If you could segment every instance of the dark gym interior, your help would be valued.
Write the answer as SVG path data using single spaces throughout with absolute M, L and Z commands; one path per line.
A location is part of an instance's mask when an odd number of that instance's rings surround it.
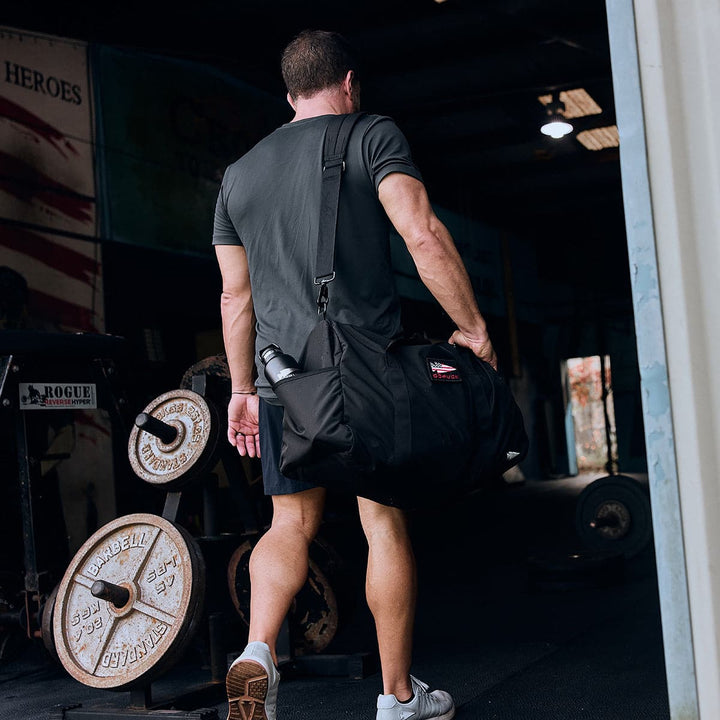
M 208 420 L 209 449 L 191 481 L 155 485 L 143 475 L 135 418 L 192 390 L 222 411 L 228 392 L 219 315 L 220 276 L 210 246 L 214 200 L 224 168 L 269 131 L 291 118 L 278 68 L 281 49 L 302 28 L 340 30 L 360 52 L 363 110 L 393 117 L 407 137 L 434 204 L 462 252 L 506 377 L 522 408 L 531 445 L 519 469 L 464 498 L 411 514 L 420 578 L 414 674 L 454 694 L 460 719 L 669 718 L 655 565 L 607 25 L 604 0 L 428 0 L 342 3 L 277 0 L 193 5 L 130 3 L 109 6 L 79 0 L 69 5 L 13 2 L 0 9 L 0 27 L 87 42 L 94 117 L 96 226 L 87 236 L 56 229 L 55 234 L 95 249 L 103 321 L 62 323 L 32 286 L 20 321 L 4 324 L 0 340 L 0 428 L 0 484 L 3 508 L 0 583 L 0 717 L 8 718 L 144 717 L 159 707 L 170 717 L 224 718 L 227 707 L 220 678 L 245 641 L 247 552 L 271 516 L 260 488 L 258 462 L 241 460 L 224 446 L 221 414 Z M 109 524 L 135 513 L 143 515 L 123 536 L 139 538 L 148 516 L 170 519 L 183 529 L 177 547 L 190 546 L 188 585 L 205 586 L 171 651 L 131 688 L 107 689 L 93 677 L 72 677 L 58 657 L 52 617 L 65 571 L 93 555 L 82 544 Z M 288 620 L 279 710 L 283 718 L 370 717 L 380 687 L 370 615 L 363 600 L 364 543 L 352 501 L 332 496 L 311 565 L 312 582 Z M 75 422 L 72 411 L 20 411 L 18 389 L 34 379 L 67 384 L 88 377 L 98 386 L 98 409 Z M 406 328 L 445 340 L 453 327 L 421 285 L 401 244 L 394 242 L 394 257 Z M 18 249 L 39 227 L 0 208 L 0 258 Z M 557 98 L 574 130 L 558 140 L 539 131 Z M 74 344 L 43 345 L 46 331 L 84 331 Z M 96 416 L 106 438 L 98 450 L 82 434 Z M 1 189 L 19 181 L 10 164 L 0 172 Z M 593 407 L 589 436 L 580 438 L 580 422 Z M 3 103 L 0 119 L 17 121 Z

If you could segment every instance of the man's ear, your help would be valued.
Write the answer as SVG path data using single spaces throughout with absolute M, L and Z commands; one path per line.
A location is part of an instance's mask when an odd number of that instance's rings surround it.
M 296 110 L 296 106 L 290 94 L 291 93 L 287 93 L 286 98 L 288 103 L 289 103 L 293 110 Z
M 348 96 L 352 96 L 353 87 L 355 80 L 355 74 L 353 70 L 349 70 L 346 75 L 343 81 L 342 86 L 343 90 Z

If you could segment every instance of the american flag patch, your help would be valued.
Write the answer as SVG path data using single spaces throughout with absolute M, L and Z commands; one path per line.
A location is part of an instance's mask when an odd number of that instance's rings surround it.
M 432 382 L 461 382 L 462 380 L 460 373 L 457 367 L 443 360 L 428 358 L 427 364 Z

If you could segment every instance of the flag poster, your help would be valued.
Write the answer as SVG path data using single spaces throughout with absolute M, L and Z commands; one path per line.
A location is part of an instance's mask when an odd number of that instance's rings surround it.
M 66 331 L 100 331 L 104 330 L 101 263 L 97 224 L 91 84 L 89 78 L 87 43 L 0 27 L 0 292 L 4 293 L 2 327 Z
M 0 26 L 0 329 L 73 333 L 80 332 L 101 333 L 105 330 L 102 273 L 96 202 L 94 120 L 87 43 L 27 32 Z M 98 408 L 95 385 L 47 381 L 46 375 L 39 374 L 37 381 L 22 388 L 18 399 L 20 411 L 33 413 L 35 422 L 45 421 L 48 445 L 33 448 L 43 458 L 39 470 L 45 485 L 58 484 L 69 550 L 74 553 L 95 526 L 116 516 L 113 472 L 111 426 L 107 410 Z

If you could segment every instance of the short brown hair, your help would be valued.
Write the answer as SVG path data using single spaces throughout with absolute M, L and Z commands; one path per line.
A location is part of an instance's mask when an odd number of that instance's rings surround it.
M 281 70 L 288 93 L 294 99 L 298 97 L 310 97 L 319 92 L 342 82 L 349 71 L 354 71 L 357 79 L 358 71 L 357 62 L 347 41 L 337 32 L 314 30 L 305 30 L 295 37 L 284 50 L 281 60 Z

